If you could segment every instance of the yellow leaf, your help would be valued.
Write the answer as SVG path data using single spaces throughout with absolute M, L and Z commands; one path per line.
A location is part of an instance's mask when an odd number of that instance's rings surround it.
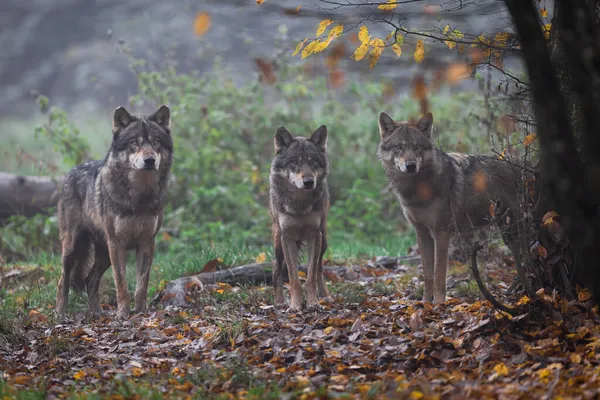
M 417 390 L 413 390 L 409 396 L 410 400 L 419 400 L 423 398 L 424 398 L 424 394 L 421 392 Z
M 545 39 L 549 39 L 550 37 L 550 33 L 552 25 L 551 23 L 548 23 L 544 25 L 544 35 Z
M 588 300 L 592 297 L 592 293 L 586 288 L 585 288 L 578 291 L 578 299 L 580 302 L 584 302 Z
M 554 220 L 555 217 L 559 217 L 559 215 L 557 212 L 553 211 L 550 211 L 546 213 L 543 218 L 543 226 L 547 226 L 551 224 Z
M 477 43 L 474 43 L 470 46 L 475 47 L 479 44 L 481 44 L 485 43 L 485 36 L 482 34 L 475 39 L 475 42 Z
M 297 44 L 295 51 L 293 52 L 292 56 L 296 56 L 300 50 L 304 47 L 305 44 L 308 40 L 308 38 L 306 38 L 302 41 Z
M 382 39 L 376 38 L 375 37 L 370 43 L 373 47 L 370 54 L 370 60 L 369 69 L 373 69 L 385 48 L 385 44 Z
M 543 18 L 547 18 L 548 14 L 547 9 L 543 8 L 541 10 L 540 8 L 540 13 Z
M 548 253 L 545 247 L 541 245 L 540 244 L 537 248 L 538 254 L 541 258 L 547 258 Z
M 298 271 L 298 276 L 301 278 L 306 278 L 306 273 L 303 271 Z
M 256 0 L 257 5 L 262 5 L 260 4 L 264 3 L 265 0 Z
M 330 38 L 334 38 L 340 36 L 343 31 L 343 24 L 338 24 L 340 25 L 337 25 L 331 29 L 328 35 Z
M 334 328 L 330 326 L 324 329 L 324 333 L 328 335 L 331 334 L 334 329 Z
M 544 368 L 538 371 L 537 370 L 538 376 L 539 378 L 542 383 L 548 383 L 550 382 L 552 373 L 551 372 L 548 368 Z
M 401 45 L 395 44 L 393 45 L 392 46 L 392 51 L 399 57 L 400 57 L 402 53 L 402 50 L 400 46 Z
M 497 45 L 501 45 L 502 46 L 506 44 L 506 42 L 510 37 L 510 33 L 504 32 L 500 32 L 495 35 L 495 41 Z
M 505 158 L 506 154 L 507 148 L 504 148 L 501 153 L 497 158 L 501 160 Z
M 324 33 L 327 27 L 333 23 L 333 20 L 329 19 L 325 19 L 320 22 L 317 29 L 316 34 L 317 37 Z
M 528 296 L 523 296 L 518 302 L 517 304 L 520 305 L 524 305 L 529 304 L 531 300 L 530 299 Z
M 536 134 L 529 134 L 524 138 L 523 143 L 526 146 L 528 146 L 532 144 L 536 139 Z
M 266 256 L 265 252 L 261 252 L 256 258 L 256 263 L 262 263 L 266 261 Z
M 276 369 L 276 371 L 274 372 L 280 373 L 284 373 L 286 372 L 286 368 L 284 367 L 283 367 Z
M 140 368 L 136 367 L 132 369 L 132 375 L 135 377 L 140 377 L 146 374 L 146 372 Z
M 450 28 L 450 26 L 448 25 L 446 25 L 443 31 L 443 35 L 446 35 L 448 32 Z
M 81 370 L 77 372 L 72 376 L 76 380 L 80 380 L 86 376 L 86 375 L 85 371 Z
M 388 4 L 382 4 L 378 6 L 378 9 L 389 11 L 392 10 L 398 6 L 396 0 L 388 0 Z
M 452 49 L 456 46 L 456 42 L 452 41 L 444 41 L 444 43 L 449 47 L 447 48 Z
M 582 359 L 580 355 L 576 353 L 572 353 L 569 355 L 569 359 L 571 363 L 576 364 L 580 364 Z
M 359 39 L 361 43 L 363 43 L 369 40 L 370 36 L 369 35 L 368 29 L 366 26 L 362 26 L 359 30 L 358 35 L 358 39 Z
M 363 59 L 365 57 L 368 52 L 370 46 L 368 41 L 365 41 L 358 47 L 357 48 L 353 54 L 352 57 L 355 61 L 359 61 Z
M 499 363 L 494 366 L 493 371 L 499 376 L 507 376 L 509 372 L 507 366 L 503 363 Z
M 303 59 L 315 53 L 315 49 L 321 41 L 318 38 L 307 45 L 302 51 L 301 55 L 301 59 Z
M 418 63 L 422 62 L 424 58 L 424 44 L 423 40 L 418 40 L 417 42 L 415 51 L 413 55 L 414 60 Z
M 211 25 L 211 19 L 210 15 L 206 12 L 201 12 L 196 15 L 194 22 L 194 33 L 199 36 L 204 35 L 209 29 Z

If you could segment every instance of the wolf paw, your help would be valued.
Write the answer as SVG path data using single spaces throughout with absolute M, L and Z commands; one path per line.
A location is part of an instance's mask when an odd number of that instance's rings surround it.
M 287 308 L 285 312 L 288 313 L 300 313 L 302 310 L 302 306 L 300 306 L 292 304 L 293 305 L 289 305 L 291 306 Z
M 121 321 L 128 320 L 129 316 L 130 313 L 128 309 L 126 310 L 118 310 L 116 315 L 115 318 L 117 320 Z

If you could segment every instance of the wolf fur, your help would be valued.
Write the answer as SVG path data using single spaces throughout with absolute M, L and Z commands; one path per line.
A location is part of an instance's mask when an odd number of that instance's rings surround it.
M 170 168 L 173 160 L 173 144 L 170 128 L 170 108 L 164 105 L 149 116 L 134 116 L 121 106 L 114 111 L 112 144 L 104 160 L 95 161 L 74 167 L 66 177 L 58 205 L 59 232 L 62 245 L 62 273 L 58 286 L 55 312 L 61 317 L 67 311 L 70 282 L 78 291 L 86 287 L 90 310 L 95 316 L 101 313 L 98 292 L 101 276 L 112 264 L 117 296 L 117 318 L 127 318 L 129 314 L 130 297 L 125 274 L 127 250 L 136 249 L 136 268 L 135 313 L 147 311 L 147 296 L 148 282 L 155 249 L 155 236 L 162 225 L 163 211 Z
M 449 242 L 453 233 L 464 231 L 490 224 L 494 219 L 490 212 L 490 203 L 494 204 L 497 214 L 508 215 L 502 221 L 515 220 L 515 214 L 519 208 L 519 197 L 520 177 L 523 170 L 514 164 L 491 156 L 444 152 L 434 147 L 432 140 L 433 118 L 431 113 L 426 114 L 415 124 L 404 121 L 395 121 L 385 113 L 381 113 L 379 120 L 380 140 L 378 155 L 392 188 L 399 200 L 407 219 L 415 228 L 422 259 L 425 287 L 423 301 L 444 302 L 446 294 L 446 280 Z M 516 257 L 520 257 L 516 239 L 503 233 L 503 239 Z M 510 232 L 511 228 L 503 231 Z
M 308 251 L 308 272 L 305 286 L 307 305 L 310 309 L 318 304 L 318 297 L 325 298 L 329 297 L 323 274 L 323 255 L 327 249 L 326 228 L 326 219 L 329 206 L 329 193 L 327 181 L 329 166 L 326 150 L 327 146 L 327 128 L 321 125 L 309 138 L 299 136 L 294 137 L 282 126 L 278 128 L 274 139 L 275 155 L 271 165 L 270 180 L 270 211 L 273 223 L 272 228 L 276 261 L 273 273 L 273 281 L 275 292 L 275 304 L 280 305 L 285 304 L 283 289 L 284 276 L 287 268 L 291 292 L 290 311 L 298 311 L 302 309 L 303 299 L 298 273 L 299 247 L 306 243 Z

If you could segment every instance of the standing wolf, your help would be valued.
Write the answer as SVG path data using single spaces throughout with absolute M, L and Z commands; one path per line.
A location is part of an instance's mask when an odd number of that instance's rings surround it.
M 136 273 L 135 312 L 147 311 L 147 293 L 149 276 L 154 254 L 155 237 L 162 224 L 164 203 L 170 169 L 173 159 L 173 145 L 170 129 L 170 110 L 165 104 L 148 117 L 132 116 L 121 106 L 114 112 L 112 144 L 104 160 L 91 162 L 76 167 L 67 175 L 58 205 L 59 230 L 62 243 L 62 254 L 63 268 L 57 291 L 56 311 L 59 316 L 66 314 L 70 280 L 79 292 L 86 288 L 90 310 L 95 316 L 101 313 L 98 294 L 99 284 L 103 274 L 112 264 L 117 296 L 117 318 L 123 319 L 129 316 L 130 299 L 126 278 L 127 250 L 136 249 Z M 88 272 L 89 263 L 93 265 Z
M 425 288 L 423 301 L 445 302 L 449 240 L 453 232 L 467 231 L 490 223 L 493 219 L 490 213 L 490 202 L 501 206 L 505 212 L 516 212 L 519 207 L 519 190 L 521 169 L 513 164 L 490 156 L 455 153 L 446 153 L 434 147 L 432 140 L 433 116 L 429 112 L 415 124 L 407 122 L 396 122 L 385 113 L 380 113 L 379 126 L 381 139 L 378 150 L 378 154 L 390 183 L 402 206 L 405 216 L 415 228 L 422 259 Z M 516 258 L 520 256 L 514 240 L 503 234 L 503 238 Z
M 298 311 L 302 309 L 303 296 L 298 274 L 299 247 L 305 242 L 308 250 L 308 271 L 306 285 L 307 306 L 311 308 L 318 304 L 317 297 L 329 297 L 324 279 L 322 266 L 323 256 L 327 248 L 326 231 L 326 218 L 329 206 L 329 194 L 327 182 L 328 168 L 328 160 L 326 152 L 327 140 L 327 130 L 325 126 L 321 126 L 308 138 L 298 136 L 294 137 L 283 127 L 279 127 L 274 139 L 275 155 L 271 165 L 270 182 L 270 210 L 273 221 L 273 236 L 276 261 L 273 276 L 276 305 L 285 304 L 283 289 L 284 274 L 287 266 L 291 291 L 290 311 Z

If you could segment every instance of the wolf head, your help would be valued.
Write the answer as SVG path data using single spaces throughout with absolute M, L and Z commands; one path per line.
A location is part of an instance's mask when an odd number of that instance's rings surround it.
M 272 175 L 277 175 L 287 179 L 288 183 L 297 189 L 308 190 L 313 190 L 318 187 L 321 182 L 324 181 L 328 173 L 328 160 L 326 152 L 327 144 L 327 128 L 323 125 L 316 130 L 311 136 L 307 138 L 299 136 L 295 137 L 281 125 L 278 129 L 274 139 L 275 151 L 275 157 L 273 161 L 271 171 Z
M 378 154 L 384 166 L 390 169 L 394 168 L 402 173 L 413 174 L 418 173 L 424 164 L 433 147 L 431 137 L 433 126 L 433 117 L 431 113 L 426 114 L 414 125 L 404 121 L 400 122 L 396 122 L 388 115 L 383 111 L 379 118 L 379 125 L 381 140 L 379 145 Z
M 173 143 L 170 132 L 170 110 L 168 106 L 164 105 L 148 117 L 132 116 L 124 107 L 119 107 L 114 111 L 113 126 L 113 141 L 108 157 L 108 161 L 117 163 L 134 171 L 141 171 L 156 172 L 164 169 L 168 170 L 172 161 Z

